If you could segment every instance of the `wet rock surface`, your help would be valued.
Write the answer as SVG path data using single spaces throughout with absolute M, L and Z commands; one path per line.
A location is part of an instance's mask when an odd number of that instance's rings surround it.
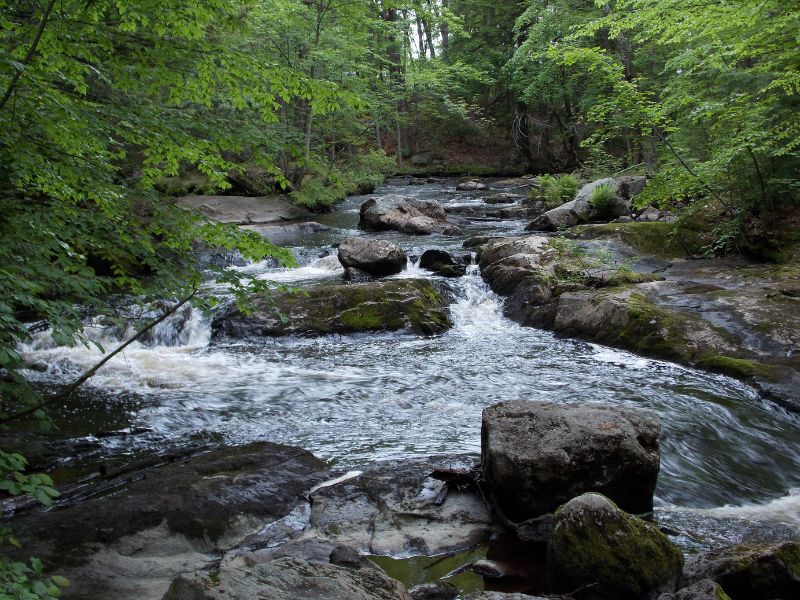
M 460 277 L 464 275 L 466 271 L 466 267 L 462 264 L 458 264 L 449 253 L 437 249 L 427 250 L 421 255 L 418 267 L 431 271 L 440 276 L 449 277 Z
M 67 589 L 65 597 L 81 598 L 122 597 L 136 590 L 164 589 L 171 578 L 188 568 L 197 568 L 210 559 L 208 553 L 227 546 L 258 528 L 258 524 L 280 518 L 289 513 L 311 487 L 329 477 L 327 465 L 305 450 L 266 442 L 258 442 L 242 446 L 226 447 L 180 458 L 142 471 L 126 471 L 101 483 L 90 493 L 80 487 L 75 490 L 75 502 L 68 493 L 49 511 L 34 510 L 16 517 L 13 526 L 27 553 L 40 557 L 48 568 L 65 573 L 75 583 Z
M 384 240 L 377 240 L 358 237 L 346 238 L 338 247 L 338 259 L 345 268 L 354 268 L 375 276 L 384 276 L 399 273 L 406 267 L 407 259 L 405 252 L 397 244 Z
M 427 235 L 435 233 L 452 235 L 460 233 L 460 228 L 447 222 L 447 216 L 443 208 L 439 203 L 400 196 L 395 194 L 391 194 L 384 196 L 370 199 L 361 204 L 359 225 L 362 229 L 379 231 L 388 230 L 393 230 L 412 235 Z
M 248 542 L 253 549 L 245 554 L 245 560 L 251 563 L 271 560 L 277 556 L 300 556 L 311 559 L 327 556 L 334 547 L 341 545 L 351 547 L 363 553 L 383 555 L 434 555 L 469 548 L 486 541 L 499 530 L 482 499 L 474 490 L 466 490 L 448 483 L 443 475 L 437 475 L 441 469 L 449 469 L 455 461 L 443 458 L 426 461 L 396 461 L 381 463 L 358 475 L 314 491 L 310 496 L 311 505 L 307 527 L 298 535 L 288 540 L 281 538 L 285 533 L 279 530 L 265 532 Z M 472 465 L 472 459 L 456 460 L 459 469 Z M 273 548 L 276 537 L 286 543 Z
M 547 560 L 551 583 L 556 591 L 572 592 L 577 598 L 619 600 L 636 600 L 675 590 L 683 564 L 683 555 L 656 526 L 624 512 L 601 494 L 588 493 L 569 501 L 555 513 L 556 521 L 547 549 Z
M 246 315 L 233 306 L 216 317 L 213 323 L 213 341 L 296 334 L 311 336 L 328 334 L 407 329 L 424 334 L 440 333 L 450 327 L 448 311 L 449 295 L 446 289 L 428 280 L 416 279 L 399 279 L 351 284 L 327 284 L 309 288 L 302 293 L 283 292 L 273 294 L 269 300 L 255 300 L 252 312 Z
M 487 185 L 479 181 L 470 180 L 472 181 L 468 181 L 460 183 L 456 186 L 456 191 L 477 191 L 489 189 Z
M 647 411 L 612 407 L 595 404 L 563 404 L 521 401 L 508 401 L 484 409 L 482 431 L 482 472 L 486 486 L 496 506 L 512 521 L 520 522 L 552 512 L 565 502 L 585 492 L 601 492 L 629 512 L 642 513 L 651 510 L 659 466 L 660 425 L 655 415 Z
M 496 293 L 507 296 L 503 313 L 520 324 L 553 330 L 563 336 L 581 338 L 736 377 L 755 385 L 763 395 L 789 409 L 800 411 L 800 361 L 798 357 L 800 322 L 797 297 L 781 292 L 800 286 L 800 274 L 794 265 L 762 267 L 738 259 L 676 260 L 661 265 L 657 274 L 615 268 L 613 264 L 591 269 L 582 269 L 586 259 L 567 256 L 545 236 L 534 235 L 486 240 L 478 246 L 482 276 Z M 611 238 L 623 245 L 660 256 L 684 255 L 702 242 L 667 223 L 629 223 L 578 230 L 577 237 L 586 238 L 599 231 L 602 240 Z M 627 254 L 611 245 L 620 262 Z M 678 237 L 668 235 L 673 229 Z
M 244 568 L 224 567 L 211 573 L 201 572 L 180 576 L 174 580 L 162 600 L 239 600 L 261 598 L 273 600 L 411 600 L 411 597 L 401 584 L 391 579 L 377 567 L 354 569 L 335 565 L 290 558 L 282 558 L 273 561 Z

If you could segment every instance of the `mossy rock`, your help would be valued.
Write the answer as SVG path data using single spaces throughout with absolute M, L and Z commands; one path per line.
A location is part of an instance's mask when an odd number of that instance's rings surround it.
M 705 238 L 705 233 L 677 223 L 657 222 L 630 222 L 626 223 L 614 223 L 581 225 L 568 232 L 567 236 L 585 239 L 615 237 L 639 254 L 665 258 L 688 257 L 694 257 L 703 255 L 704 249 L 712 240 Z
M 408 329 L 417 333 L 428 335 L 443 332 L 451 326 L 448 310 L 450 299 L 447 289 L 443 286 L 424 279 L 398 279 L 352 284 L 322 285 L 294 293 L 290 292 L 277 293 L 270 298 L 255 299 L 253 309 L 248 315 L 233 307 L 216 318 L 212 325 L 213 339 L 258 337 L 297 334 L 311 336 L 336 333 L 340 334 Z
M 555 591 L 570 592 L 576 598 L 632 600 L 656 596 L 660 593 L 674 591 L 683 566 L 683 553 L 655 525 L 622 511 L 606 497 L 595 493 L 587 493 L 571 500 L 556 511 L 554 527 L 548 544 L 547 559 L 549 576 Z
M 685 585 L 703 579 L 710 579 L 719 583 L 732 600 L 795 598 L 800 597 L 800 542 L 794 541 L 774 545 L 733 547 L 707 553 L 688 562 L 684 576 Z
M 739 379 L 745 380 L 753 378 L 763 379 L 770 381 L 777 381 L 779 377 L 774 367 L 755 360 L 739 358 L 735 358 L 728 356 L 715 355 L 702 359 L 697 363 L 697 367 L 710 371 L 727 375 Z

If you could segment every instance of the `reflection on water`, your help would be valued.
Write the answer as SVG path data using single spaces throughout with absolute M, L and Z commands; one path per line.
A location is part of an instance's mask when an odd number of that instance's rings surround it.
M 587 343 L 558 339 L 550 333 L 516 325 L 501 315 L 501 299 L 489 291 L 474 268 L 457 282 L 457 298 L 452 307 L 454 327 L 443 335 L 425 338 L 406 333 L 274 339 L 209 347 L 209 319 L 192 310 L 160 325 L 145 344 L 133 344 L 94 377 L 84 395 L 112 406 L 125 402 L 126 426 L 146 428 L 146 434 L 103 438 L 99 442 L 120 451 L 141 445 L 178 443 L 193 435 L 216 433 L 231 443 L 263 439 L 296 444 L 334 461 L 343 469 L 354 469 L 370 461 L 448 453 L 479 452 L 481 410 L 492 403 L 509 399 L 566 402 L 599 402 L 648 408 L 657 412 L 663 425 L 662 468 L 657 495 L 664 510 L 676 506 L 737 512 L 738 517 L 790 522 L 799 529 L 800 496 L 789 491 L 800 486 L 800 438 L 797 418 L 758 399 L 749 387 L 726 377 L 708 374 Z M 302 267 L 294 270 L 274 269 L 263 263 L 242 268 L 255 276 L 296 284 L 340 279 L 341 269 L 329 246 L 356 232 L 357 208 L 361 199 L 351 199 L 325 221 L 339 230 L 320 233 L 293 249 Z M 48 364 L 45 372 L 30 372 L 32 378 L 49 384 L 67 381 L 99 359 L 97 349 L 55 347 L 42 336 L 23 348 L 27 361 Z M 428 247 L 441 247 L 462 255 L 461 237 L 412 238 L 392 233 L 380 236 L 402 243 L 412 257 Z M 467 227 L 467 234 L 521 231 L 524 222 L 483 222 Z M 412 192 L 441 200 L 465 201 L 441 186 L 414 188 Z M 101 330 L 94 334 L 108 349 L 121 333 Z M 75 402 L 60 409 L 73 420 L 84 410 Z M 412 264 L 407 275 L 428 276 Z

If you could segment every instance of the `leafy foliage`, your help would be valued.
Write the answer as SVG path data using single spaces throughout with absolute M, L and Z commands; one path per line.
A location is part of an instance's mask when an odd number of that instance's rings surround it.
M 568 174 L 563 174 L 555 176 L 546 174 L 540 177 L 540 184 L 542 188 L 542 194 L 544 198 L 546 208 L 551 209 L 572 200 L 577 192 L 579 187 L 579 180 L 574 175 Z
M 599 213 L 603 214 L 609 211 L 613 204 L 616 198 L 616 190 L 611 184 L 601 184 L 592 189 L 587 201 L 592 208 Z

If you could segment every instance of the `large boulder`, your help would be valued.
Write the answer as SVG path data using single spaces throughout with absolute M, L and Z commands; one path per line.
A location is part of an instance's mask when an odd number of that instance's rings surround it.
M 190 574 L 181 575 L 174 580 L 162 600 L 239 600 L 260 598 L 274 600 L 411 600 L 411 596 L 400 583 L 392 579 L 377 567 L 352 568 L 319 562 L 306 561 L 292 558 L 281 558 L 270 562 L 249 567 L 222 568 L 215 572 L 201 571 Z
M 507 401 L 489 407 L 483 411 L 481 463 L 485 484 L 497 507 L 512 521 L 520 522 L 553 512 L 558 506 L 584 492 L 599 492 L 609 497 L 629 512 L 640 513 L 652 510 L 653 495 L 660 464 L 659 459 L 660 425 L 656 416 L 647 411 L 588 403 L 579 404 L 520 401 Z
M 732 600 L 800 598 L 800 541 L 791 541 L 772 545 L 737 546 L 707 553 L 694 558 L 687 562 L 683 580 L 684 585 L 691 585 L 706 578 L 719 583 Z
M 462 264 L 456 263 L 447 251 L 433 249 L 424 251 L 420 258 L 419 267 L 433 272 L 438 275 L 446 277 L 460 277 L 464 275 L 466 271 L 466 267 Z
M 395 194 L 390 194 L 381 197 L 370 198 L 361 205 L 359 226 L 363 229 L 380 231 L 387 230 L 392 230 L 415 235 L 425 235 L 435 233 L 451 235 L 460 233 L 460 228 L 448 223 L 446 214 L 443 208 L 439 203 L 400 196 Z
M 448 311 L 450 299 L 445 288 L 426 279 L 397 279 L 347 284 L 328 284 L 309 288 L 300 293 L 287 292 L 275 293 L 268 299 L 256 298 L 250 311 L 245 313 L 235 306 L 231 306 L 216 317 L 212 323 L 212 341 L 216 342 L 229 339 L 297 334 L 311 336 L 337 333 L 341 334 L 373 331 L 409 329 L 417 333 L 428 334 L 440 333 L 451 326 Z
M 587 493 L 571 500 L 555 513 L 556 520 L 548 545 L 547 554 L 548 574 L 554 591 L 573 592 L 576 597 L 609 600 L 640 600 L 644 598 L 655 598 L 659 593 L 675 591 L 683 564 L 683 553 L 654 525 L 622 511 L 607 498 L 599 494 Z
M 397 244 L 384 240 L 378 240 L 359 237 L 351 237 L 343 241 L 338 248 L 338 259 L 345 268 L 354 268 L 375 276 L 384 276 L 398 273 L 405 269 L 407 262 L 406 254 Z
M 580 189 L 573 200 L 547 211 L 536 219 L 526 228 L 530 231 L 554 231 L 584 223 L 599 221 L 607 221 L 631 214 L 631 203 L 633 198 L 644 190 L 646 183 L 646 178 L 641 176 L 624 176 L 626 177 L 600 179 L 585 185 Z M 613 199 L 610 204 L 601 210 L 591 205 L 589 201 L 594 191 L 601 186 L 609 186 L 613 192 Z

